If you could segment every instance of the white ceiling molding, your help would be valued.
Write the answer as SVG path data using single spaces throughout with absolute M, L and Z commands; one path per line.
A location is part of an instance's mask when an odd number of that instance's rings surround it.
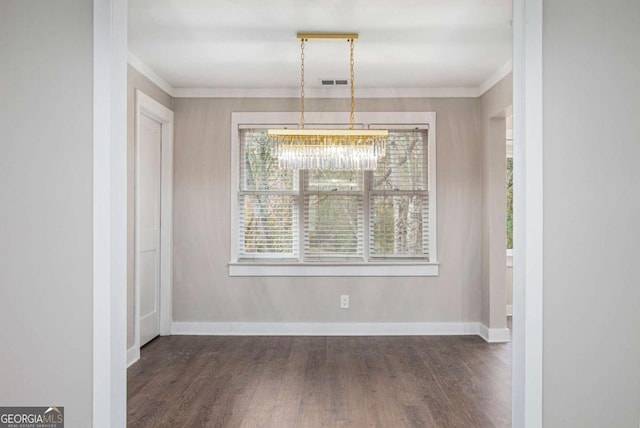
M 491 76 L 478 87 L 478 95 L 476 96 L 481 96 L 499 82 L 511 72 L 513 67 L 512 60 L 509 60 Z
M 128 64 L 163 90 L 172 97 L 175 97 L 175 89 L 165 80 L 156 73 L 139 58 L 129 51 L 127 57 Z
M 300 88 L 181 88 L 175 88 L 174 93 L 176 98 L 300 98 Z M 364 88 L 356 89 L 356 98 L 445 98 L 478 97 L 478 88 Z M 305 98 L 350 98 L 349 89 L 339 88 L 305 88 Z
M 300 94 L 300 88 L 174 88 L 135 55 L 128 52 L 128 63 L 135 69 L 171 96 L 175 98 L 298 98 Z M 356 88 L 356 94 L 358 98 L 476 98 L 482 95 L 511 72 L 512 68 L 512 61 L 510 60 L 478 87 L 454 88 Z M 305 89 L 305 98 L 350 98 L 349 88 L 338 87 L 314 88 Z

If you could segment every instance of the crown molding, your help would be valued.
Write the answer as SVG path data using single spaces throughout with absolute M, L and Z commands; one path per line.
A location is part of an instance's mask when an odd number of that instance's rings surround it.
M 300 98 L 300 88 L 174 88 L 175 98 Z M 477 98 L 477 88 L 361 88 L 356 91 L 357 98 Z M 350 98 L 350 93 L 348 89 L 340 88 L 305 88 L 305 98 Z
M 128 51 L 127 56 L 127 60 L 128 64 L 132 66 L 136 70 L 172 97 L 175 97 L 175 88 L 151 69 L 149 66 L 136 56 L 130 51 Z
M 477 97 L 481 96 L 494 86 L 510 73 L 512 72 L 513 65 L 512 60 L 509 60 L 501 67 L 491 76 L 486 80 L 479 86 L 477 88 L 478 93 Z
M 128 52 L 128 63 L 135 69 L 171 96 L 175 98 L 297 98 L 301 95 L 299 88 L 175 88 L 156 73 L 133 53 Z M 475 87 L 445 88 L 361 88 L 357 90 L 357 98 L 476 98 L 481 96 L 512 71 L 512 61 L 510 60 L 479 86 Z M 305 92 L 305 98 L 350 98 L 349 88 L 307 88 Z

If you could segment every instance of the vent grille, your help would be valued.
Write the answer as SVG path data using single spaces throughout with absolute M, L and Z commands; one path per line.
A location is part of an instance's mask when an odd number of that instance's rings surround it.
M 322 86 L 345 86 L 349 84 L 349 80 L 347 79 L 341 78 L 343 79 L 320 79 L 321 81 Z

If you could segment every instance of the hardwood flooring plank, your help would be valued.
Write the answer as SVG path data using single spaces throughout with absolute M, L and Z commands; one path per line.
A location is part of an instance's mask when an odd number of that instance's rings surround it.
M 128 427 L 272 427 L 276 428 L 365 427 L 503 428 L 510 426 L 510 344 L 488 344 L 474 336 L 358 337 L 252 337 L 174 336 L 157 338 L 142 349 L 140 361 L 128 369 Z
M 410 343 L 406 340 L 398 340 L 398 338 L 384 338 L 382 346 L 385 348 L 385 358 L 389 372 L 389 376 L 393 382 L 392 387 L 396 397 L 396 401 L 402 408 L 401 412 L 406 416 L 406 426 L 413 427 L 432 427 L 437 426 L 435 421 L 421 391 L 417 376 L 410 370 L 412 362 L 412 351 Z M 431 376 L 426 371 L 420 376 Z
M 486 415 L 480 407 L 474 395 L 475 388 L 474 379 L 468 365 L 463 360 L 464 353 L 456 346 L 461 342 L 475 337 L 464 338 L 452 337 L 442 338 L 436 346 L 426 348 L 422 342 L 417 343 L 418 350 L 415 359 L 420 360 L 425 367 L 429 367 L 440 390 L 442 395 L 436 402 L 446 406 L 444 411 L 440 412 L 440 419 L 436 421 L 443 426 L 450 427 L 492 427 L 497 426 Z M 479 338 L 475 345 L 482 347 L 487 344 Z
M 291 338 L 272 337 L 268 339 L 271 346 L 264 351 L 264 357 L 265 363 L 257 377 L 254 385 L 252 398 L 249 404 L 249 410 L 242 422 L 241 427 L 268 427 L 270 422 L 271 417 L 277 404 L 276 399 L 280 390 L 283 385 L 283 377 L 287 369 L 286 363 L 291 349 Z
M 304 367 L 306 366 L 308 342 L 304 338 L 298 337 L 293 337 L 289 354 L 282 377 L 282 386 L 279 390 L 275 400 L 275 405 L 269 419 L 269 426 L 274 427 L 282 426 L 283 427 L 294 426 L 299 413 L 301 404 L 304 379 Z

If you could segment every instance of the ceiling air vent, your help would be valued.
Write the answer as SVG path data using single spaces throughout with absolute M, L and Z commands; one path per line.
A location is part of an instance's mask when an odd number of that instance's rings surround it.
M 349 81 L 348 79 L 321 79 L 321 82 L 322 86 L 344 86 L 348 85 Z

